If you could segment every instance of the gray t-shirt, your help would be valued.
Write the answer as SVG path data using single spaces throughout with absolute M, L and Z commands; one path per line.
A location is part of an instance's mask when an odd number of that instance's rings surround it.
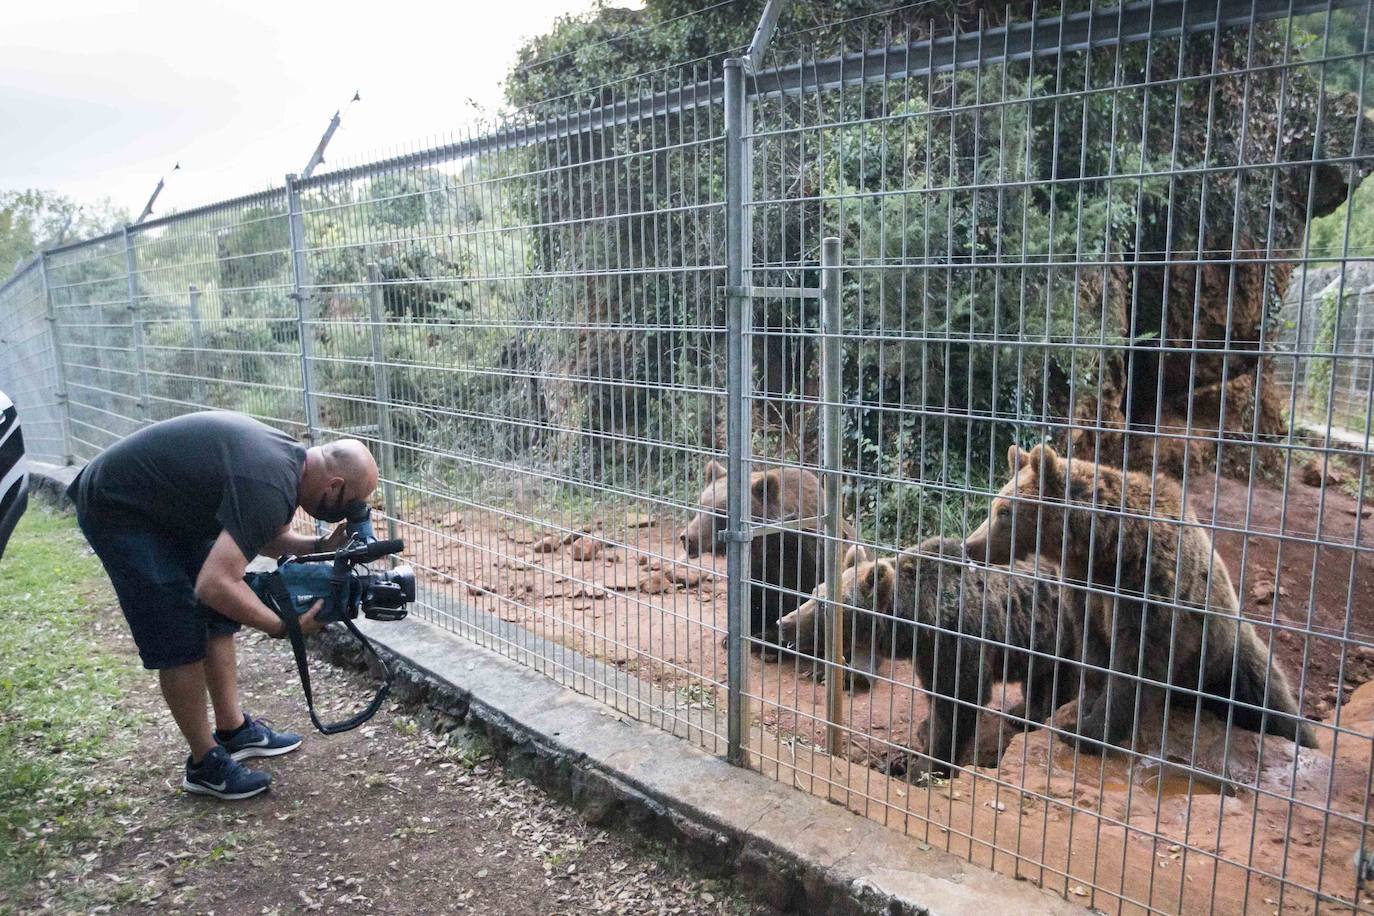
M 209 541 L 227 530 L 249 561 L 291 521 L 297 504 L 298 486 L 305 459 L 305 448 L 288 435 L 239 413 L 215 411 L 191 414 L 150 425 L 107 448 L 85 467 L 68 490 L 85 524 L 150 530 L 181 540 Z

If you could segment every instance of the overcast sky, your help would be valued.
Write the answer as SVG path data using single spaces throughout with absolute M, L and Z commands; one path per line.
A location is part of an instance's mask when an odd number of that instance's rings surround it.
M 446 3 L 409 0 L 306 2 L 132 0 L 0 3 L 0 189 L 47 188 L 84 200 L 108 196 L 136 216 L 156 182 L 179 159 L 183 170 L 169 177 L 157 213 L 262 189 L 303 168 L 333 112 L 358 89 L 363 99 L 348 110 L 326 158 L 328 167 L 423 145 L 470 124 L 481 109 L 494 110 L 502 103 L 500 86 L 523 39 L 547 31 L 559 14 L 590 10 L 594 0 L 462 0 Z

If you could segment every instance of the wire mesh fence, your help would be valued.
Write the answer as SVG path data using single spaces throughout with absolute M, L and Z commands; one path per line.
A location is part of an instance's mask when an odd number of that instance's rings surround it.
M 1291 284 L 1281 311 L 1277 343 L 1281 351 L 1294 354 L 1277 361 L 1278 381 L 1288 387 L 1292 396 L 1295 421 L 1311 430 L 1331 427 L 1333 434 L 1351 442 L 1359 442 L 1368 429 L 1371 364 L 1366 357 L 1374 350 L 1374 282 L 1366 263 L 1353 263 L 1344 269 L 1328 265 L 1305 271 Z
M 203 407 L 237 409 L 315 441 L 351 435 L 370 444 L 383 470 L 378 504 L 423 581 L 418 613 L 701 746 L 967 858 L 1110 912 L 1371 911 L 1369 786 L 1374 755 L 1374 543 L 1369 530 L 1374 331 L 1369 252 L 1351 244 L 1350 215 L 1335 247 L 1315 248 L 1308 224 L 1337 210 L 1374 168 L 1367 84 L 1374 9 L 1367 3 L 1159 3 L 1038 18 L 957 34 L 891 34 L 831 58 L 794 57 L 665 71 L 523 111 L 477 136 L 308 179 L 50 252 L 0 288 L 5 358 L 0 373 L 40 457 L 81 461 L 143 424 Z

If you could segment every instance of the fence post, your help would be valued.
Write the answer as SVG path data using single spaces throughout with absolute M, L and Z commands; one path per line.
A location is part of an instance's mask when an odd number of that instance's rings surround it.
M 138 287 L 135 259 L 127 224 L 122 230 L 128 289 L 128 310 L 131 327 L 131 343 L 134 359 L 134 369 L 140 421 L 145 425 L 150 421 L 150 412 L 146 358 L 141 321 L 139 316 Z
M 371 351 L 374 376 L 375 395 L 378 409 L 378 431 L 381 479 L 383 491 L 384 509 L 387 518 L 388 538 L 397 538 L 393 438 L 390 415 L 390 394 L 389 373 L 384 344 L 384 321 L 385 315 L 381 274 L 375 262 L 367 264 L 368 295 L 370 311 Z
M 52 344 L 55 373 L 55 401 L 57 405 L 63 440 L 63 461 L 65 465 L 71 465 L 75 463 L 70 424 L 70 403 L 66 378 L 66 365 L 60 337 L 60 326 L 56 316 L 55 303 L 48 277 L 47 266 L 47 254 L 44 252 L 39 254 L 39 272 L 44 291 L 46 319 Z
M 311 331 L 309 323 L 309 296 L 304 254 L 304 234 L 299 185 L 296 174 L 292 173 L 285 177 L 288 205 L 288 223 L 293 281 L 293 291 L 290 295 L 297 305 L 297 323 L 300 349 L 301 379 L 307 439 L 312 446 L 318 444 L 318 417 L 314 394 L 312 358 Z
M 203 342 L 200 309 L 200 289 L 192 283 L 189 287 L 189 300 L 188 305 L 193 362 L 193 398 L 197 406 L 202 407 L 208 406 L 207 402 L 202 361 Z
M 737 58 L 725 61 L 725 172 L 727 348 L 727 568 L 728 646 L 727 759 L 737 765 L 745 764 L 748 739 L 744 713 L 747 666 L 746 638 L 750 609 L 750 541 L 752 536 L 749 511 L 748 452 L 750 444 L 748 398 L 749 383 L 747 330 L 751 319 L 751 306 L 744 280 L 746 254 L 750 249 L 745 233 L 746 149 L 744 139 L 746 100 L 743 62 Z
M 842 430 L 841 423 L 841 359 L 840 238 L 827 237 L 822 240 L 821 255 L 822 410 L 821 431 L 825 524 L 824 565 L 828 607 L 826 693 L 827 747 L 831 756 L 840 756 L 844 750 L 845 739 L 842 718 L 843 707 L 845 611 L 840 599 Z

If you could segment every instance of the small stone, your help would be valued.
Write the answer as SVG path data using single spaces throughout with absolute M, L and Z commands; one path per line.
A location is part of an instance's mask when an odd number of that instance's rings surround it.
M 554 535 L 547 535 L 542 538 L 534 545 L 533 550 L 534 554 L 553 553 L 560 549 L 563 544 L 562 538 Z
M 641 593 L 651 595 L 661 594 L 674 591 L 677 587 L 665 574 L 656 572 L 646 576 L 642 576 L 638 583 L 638 589 Z
M 586 536 L 581 536 L 570 547 L 569 554 L 573 560 L 584 561 L 593 559 L 600 555 L 605 549 L 605 544 L 599 540 Z
M 699 570 L 683 564 L 670 564 L 663 572 L 666 578 L 672 582 L 688 588 L 698 585 L 704 579 L 704 574 Z

